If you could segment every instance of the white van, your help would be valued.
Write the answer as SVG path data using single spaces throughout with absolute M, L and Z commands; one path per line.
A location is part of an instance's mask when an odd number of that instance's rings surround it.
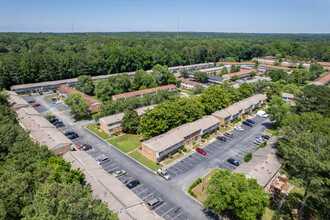
M 265 111 L 261 110 L 260 109 L 257 113 L 257 116 L 265 118 L 269 116 Z

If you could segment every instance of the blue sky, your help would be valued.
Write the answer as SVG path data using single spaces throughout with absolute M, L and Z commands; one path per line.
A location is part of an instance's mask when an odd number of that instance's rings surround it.
M 76 32 L 108 32 L 131 31 L 176 31 L 179 19 L 179 31 L 214 32 L 242 32 L 265 33 L 330 33 L 330 0 L 0 0 L 0 32 L 72 32 L 72 24 Z

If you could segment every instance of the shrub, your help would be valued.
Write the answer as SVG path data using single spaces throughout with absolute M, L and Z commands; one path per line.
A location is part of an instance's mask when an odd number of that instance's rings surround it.
M 182 151 L 181 150 L 177 151 L 181 154 L 182 154 Z
M 252 153 L 251 152 L 247 154 L 246 154 L 244 158 L 245 163 L 246 162 L 249 162 L 252 158 Z
M 202 178 L 198 178 L 199 183 L 203 182 L 202 181 Z
M 204 135 L 204 138 L 209 138 L 210 136 L 210 134 L 208 133 Z
M 184 147 L 183 149 L 182 147 L 182 151 L 185 152 L 188 150 Z
M 49 122 L 52 118 L 52 116 L 50 115 L 46 115 L 45 117 Z
M 245 117 L 247 116 L 243 115 L 243 119 L 247 118 Z
M 191 196 L 195 196 L 194 192 L 192 191 L 189 192 Z
M 221 126 L 222 128 L 226 126 L 224 125 L 223 123 Z
M 158 162 L 156 162 L 156 165 L 160 165 L 160 163 Z
M 203 139 L 200 141 L 203 143 L 206 141 Z
M 193 141 L 193 145 L 197 144 L 195 143 L 197 142 Z
M 259 145 L 257 149 L 262 148 L 263 148 L 267 145 L 267 141 L 263 142 L 263 143 Z

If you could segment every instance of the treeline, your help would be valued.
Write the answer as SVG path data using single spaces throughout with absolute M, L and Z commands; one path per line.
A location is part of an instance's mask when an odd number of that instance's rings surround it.
M 0 93 L 0 219 L 118 219 L 117 215 L 108 209 L 107 205 L 100 202 L 98 199 L 93 197 L 90 185 L 86 185 L 84 174 L 78 170 L 70 170 L 71 164 L 66 162 L 59 156 L 55 155 L 44 146 L 34 143 L 30 138 L 28 132 L 24 131 L 18 124 L 16 120 L 16 115 L 8 106 L 7 97 Z
M 273 129 L 283 137 L 279 141 L 278 150 L 279 154 L 286 165 L 285 168 L 289 175 L 292 183 L 297 187 L 301 187 L 304 191 L 304 195 L 298 195 L 295 193 L 290 194 L 289 200 L 285 202 L 284 206 L 288 210 L 298 210 L 298 219 L 329 219 L 330 202 L 329 198 L 330 192 L 329 179 L 330 181 L 330 162 L 329 158 L 330 152 L 330 113 L 329 109 L 330 103 L 330 88 L 326 86 L 307 85 L 300 90 L 295 97 L 296 106 L 292 106 L 285 104 L 281 97 L 274 95 L 269 104 L 268 112 L 270 113 L 271 119 L 275 121 Z M 283 214 L 283 206 L 281 210 L 277 211 L 276 215 Z
M 158 64 L 170 66 L 184 65 L 207 62 L 216 62 L 220 60 L 233 60 L 237 61 L 250 60 L 254 57 L 261 57 L 267 55 L 273 55 L 278 57 L 305 60 L 315 59 L 321 61 L 330 61 L 330 35 L 275 35 L 198 33 L 180 33 L 178 38 L 174 33 L 116 33 L 80 34 L 9 34 L 0 34 L 0 87 L 7 88 L 12 85 L 56 80 L 77 77 L 81 75 L 96 75 L 116 73 L 143 69 L 147 70 Z
M 106 101 L 111 100 L 113 95 L 129 92 L 137 90 L 141 90 L 151 88 L 162 86 L 170 84 L 174 84 L 178 83 L 173 73 L 169 70 L 167 66 L 162 66 L 158 64 L 152 68 L 152 72 L 150 74 L 145 71 L 141 69 L 137 71 L 132 80 L 130 78 L 127 74 L 122 74 L 109 77 L 104 80 L 99 80 L 94 83 L 90 75 L 83 75 L 79 76 L 77 82 L 76 89 L 84 93 L 95 97 L 102 101 Z

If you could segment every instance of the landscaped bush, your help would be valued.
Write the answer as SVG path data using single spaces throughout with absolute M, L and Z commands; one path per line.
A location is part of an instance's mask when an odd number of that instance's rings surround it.
M 194 192 L 192 191 L 189 192 L 191 196 L 195 196 Z
M 158 162 L 156 162 L 156 165 L 160 165 L 160 163 Z
M 267 145 L 267 141 L 263 142 L 263 143 L 259 145 L 257 149 L 262 148 L 263 148 Z
M 209 138 L 210 136 L 210 134 L 208 133 L 204 135 L 204 138 Z
M 245 162 L 249 162 L 252 158 L 252 153 L 251 152 L 249 153 L 246 155 L 245 154 L 244 160 Z
M 203 139 L 200 141 L 203 143 L 206 141 Z
M 182 151 L 181 150 L 177 151 L 181 154 L 182 154 Z
M 243 119 L 247 118 L 245 117 L 247 116 L 243 115 Z
M 45 117 L 48 121 L 52 119 L 52 116 L 50 115 L 46 115 Z
M 241 118 L 238 118 L 233 122 L 236 123 L 238 122 L 241 121 Z
M 226 126 L 224 125 L 223 123 L 221 126 L 222 128 Z
M 183 149 L 182 147 L 182 151 L 185 152 L 188 150 L 184 147 Z

